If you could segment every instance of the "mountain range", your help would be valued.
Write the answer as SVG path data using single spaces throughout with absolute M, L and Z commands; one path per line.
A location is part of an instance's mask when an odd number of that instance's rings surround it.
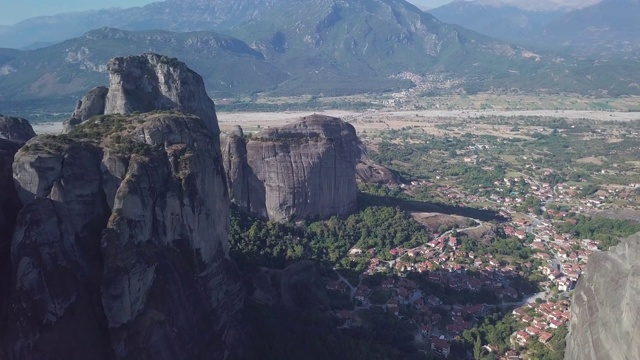
M 459 25 L 499 39 L 537 48 L 567 51 L 583 56 L 588 56 L 593 58 L 634 57 L 640 52 L 640 24 L 637 20 L 637 15 L 640 11 L 640 0 L 605 0 L 598 2 L 585 2 L 583 7 L 571 10 L 559 8 L 533 8 L 518 6 L 510 2 L 478 0 L 476 1 L 456 1 L 429 11 L 433 15 L 445 22 Z
M 0 49 L 0 105 L 6 113 L 25 115 L 24 108 L 46 107 L 51 111 L 72 108 L 77 98 L 89 88 L 106 84 L 105 61 L 115 56 L 153 52 L 184 59 L 202 74 L 211 95 L 217 98 L 264 92 L 273 95 L 298 95 L 302 94 L 331 95 L 389 91 L 408 88 L 414 76 L 428 76 L 433 87 L 448 93 L 469 93 L 488 90 L 519 92 L 569 92 L 596 95 L 640 94 L 637 77 L 640 63 L 634 60 L 596 61 L 580 60 L 550 52 L 512 45 L 461 27 L 444 23 L 403 0 L 306 0 L 294 3 L 290 0 L 245 0 L 233 2 L 218 0 L 173 1 L 169 0 L 137 8 L 70 14 L 26 21 L 9 29 L 29 28 L 28 24 L 48 22 L 51 33 L 72 28 L 78 23 L 98 25 L 103 20 L 129 30 L 104 27 L 47 47 L 24 51 Z M 36 37 L 32 40 L 49 41 L 43 37 Z

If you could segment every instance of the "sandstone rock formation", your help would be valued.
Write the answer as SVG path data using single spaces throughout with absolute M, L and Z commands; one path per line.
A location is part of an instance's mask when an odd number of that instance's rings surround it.
M 89 119 L 94 116 L 103 114 L 105 113 L 106 99 L 109 89 L 105 87 L 97 87 L 92 89 L 80 100 L 79 100 L 73 113 L 70 119 L 64 122 L 63 132 L 68 133 L 75 126 Z
M 247 209 L 256 215 L 276 221 L 297 220 L 308 218 L 326 218 L 336 215 L 345 215 L 355 210 L 357 203 L 357 189 L 355 171 L 358 150 L 355 129 L 349 124 L 337 118 L 312 114 L 286 126 L 264 130 L 252 136 L 250 141 L 246 144 L 246 166 L 240 163 L 244 157 L 242 140 L 237 136 L 230 136 L 231 140 L 226 152 L 227 173 L 232 192 L 239 194 L 236 199 L 241 208 Z M 244 196 L 245 180 L 249 196 Z
M 144 113 L 159 110 L 173 110 L 188 114 L 193 114 L 204 120 L 207 126 L 215 135 L 219 134 L 219 130 L 213 101 L 207 95 L 202 77 L 190 69 L 183 63 L 176 59 L 152 53 L 136 56 L 118 57 L 111 60 L 107 65 L 109 76 L 110 89 L 102 88 L 97 88 L 90 91 L 79 103 L 71 119 L 65 123 L 65 132 L 69 131 L 76 125 L 95 115 L 126 114 L 137 112 Z
M 640 359 L 640 304 L 637 299 L 640 295 L 640 234 L 635 234 L 607 252 L 597 252 L 590 257 L 586 273 L 579 281 L 574 293 L 571 311 L 570 331 L 567 340 L 565 359 L 570 360 L 595 359 L 602 360 L 625 360 Z
M 239 207 L 242 212 L 249 212 L 249 192 L 248 177 L 252 169 L 248 168 L 247 155 L 247 144 L 241 127 L 237 126 L 233 130 L 221 135 L 221 140 L 222 154 L 224 161 L 224 166 L 226 174 L 230 197 Z
M 131 116 L 114 115 L 94 118 L 75 128 L 64 137 L 41 136 L 30 141 L 16 154 L 13 169 L 20 197 L 26 206 L 20 213 L 12 244 L 13 279 L 15 286 L 11 295 L 8 326 L 5 330 L 4 348 L 9 358 L 67 358 L 173 359 L 222 358 L 242 355 L 246 328 L 243 316 L 244 295 L 238 270 L 228 257 L 229 204 L 218 139 L 210 130 L 210 124 L 195 116 L 170 113 L 151 113 Z
M 369 156 L 365 145 L 359 141 L 358 144 L 358 154 L 356 168 L 356 174 L 357 180 L 364 183 L 391 184 L 398 184 L 399 180 L 396 174 L 391 170 L 381 165 L 374 162 Z
M 35 132 L 28 121 L 24 119 L 20 118 L 5 116 L 0 115 L 0 139 L 4 139 L 17 142 L 23 143 L 36 136 Z
M 16 217 L 21 205 L 20 201 L 14 187 L 12 172 L 12 167 L 14 156 L 20 146 L 18 143 L 0 138 L 0 329 L 2 328 L 3 318 L 4 316 L 11 283 L 10 278 L 11 271 L 10 256 L 10 244 Z

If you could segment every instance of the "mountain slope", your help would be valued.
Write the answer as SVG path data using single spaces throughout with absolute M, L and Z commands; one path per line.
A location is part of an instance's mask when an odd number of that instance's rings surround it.
M 104 65 L 108 59 L 115 56 L 153 52 L 184 58 L 203 76 L 211 95 L 218 97 L 226 97 L 264 91 L 272 95 L 341 95 L 359 93 L 393 91 L 411 86 L 409 79 L 419 76 L 428 77 L 430 85 L 444 93 L 470 93 L 487 90 L 517 92 L 569 92 L 596 95 L 640 94 L 640 62 L 633 60 L 622 62 L 588 62 L 531 50 L 499 41 L 455 25 L 445 24 L 403 0 L 247 0 L 231 3 L 225 0 L 191 0 L 186 2 L 167 1 L 125 11 L 121 20 L 133 26 L 201 27 L 229 27 L 225 31 L 243 41 L 210 32 L 175 33 L 159 30 L 134 32 L 107 28 L 91 31 L 81 37 L 45 48 L 22 52 L 14 59 L 2 65 L 4 75 L 0 76 L 0 103 L 6 112 L 32 117 L 20 109 L 34 105 L 22 101 L 70 95 L 64 107 L 70 109 L 81 93 L 91 87 L 105 84 Z M 175 21 L 161 22 L 171 16 Z
M 446 23 L 456 24 L 489 36 L 504 40 L 522 42 L 539 32 L 545 25 L 564 14 L 560 11 L 533 11 L 514 6 L 500 4 L 487 3 L 483 1 L 455 1 L 429 11 L 433 16 Z
M 609 56 L 613 53 L 632 56 L 640 54 L 640 23 L 637 18 L 640 13 L 640 0 L 604 0 L 598 4 L 568 13 L 548 24 L 543 30 L 541 41 L 567 45 L 581 50 L 582 53 Z
M 188 61 L 205 79 L 211 94 L 218 96 L 259 91 L 279 83 L 286 78 L 286 74 L 265 62 L 262 54 L 252 49 L 248 45 L 237 39 L 211 32 L 174 33 L 163 31 L 130 32 L 109 28 L 103 28 L 86 33 L 81 38 L 72 39 L 50 47 L 20 53 L 16 58 L 4 64 L 6 74 L 0 78 L 0 97 L 7 99 L 17 99 L 72 95 L 85 91 L 93 86 L 106 84 L 106 61 L 115 56 L 151 52 L 155 52 L 170 56 L 179 56 Z

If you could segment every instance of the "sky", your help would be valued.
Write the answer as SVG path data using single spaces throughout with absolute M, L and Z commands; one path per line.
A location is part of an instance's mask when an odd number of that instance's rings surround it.
M 153 0 L 0 0 L 0 25 L 11 25 L 28 18 L 38 16 L 52 15 L 65 12 L 91 10 L 113 7 L 128 7 L 139 6 L 154 2 Z

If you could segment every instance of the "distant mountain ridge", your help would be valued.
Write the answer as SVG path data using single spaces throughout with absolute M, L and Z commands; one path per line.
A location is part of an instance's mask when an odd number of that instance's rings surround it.
M 0 63 L 0 69 L 4 69 L 4 76 L 0 77 L 0 97 L 5 99 L 76 95 L 85 91 L 89 88 L 106 83 L 106 61 L 117 55 L 138 54 L 144 52 L 155 52 L 187 59 L 198 72 L 204 75 L 212 95 L 223 96 L 231 94 L 246 93 L 263 90 L 286 79 L 288 75 L 266 62 L 263 55 L 238 39 L 212 32 L 175 33 L 166 31 L 154 31 L 132 32 L 107 27 L 90 31 L 81 37 L 63 42 L 46 48 L 15 53 L 7 52 L 5 61 Z M 0 50 L 0 60 L 4 53 Z
M 61 97 L 73 102 L 88 89 L 106 83 L 104 64 L 112 57 L 150 52 L 181 58 L 202 75 L 211 95 L 218 98 L 253 94 L 259 92 L 280 96 L 307 94 L 333 96 L 361 93 L 398 91 L 410 87 L 417 77 L 429 85 L 418 90 L 427 93 L 472 93 L 489 90 L 515 92 L 567 92 L 597 95 L 640 94 L 639 82 L 640 65 L 637 61 L 615 62 L 586 61 L 512 45 L 457 26 L 444 23 L 403 0 L 245 0 L 230 2 L 221 0 L 201 1 L 193 0 L 187 2 L 169 1 L 151 4 L 122 15 L 120 20 L 139 27 L 159 25 L 166 17 L 166 27 L 203 27 L 229 27 L 220 31 L 234 36 L 208 31 L 179 33 L 162 30 L 129 31 L 105 27 L 49 47 L 27 51 L 6 51 L 0 63 L 0 107 L 11 109 L 32 106 L 35 100 Z M 65 109 L 73 108 L 73 103 L 65 104 Z M 144 25 L 142 19 L 152 19 Z
M 465 27 L 496 38 L 538 48 L 558 50 L 568 50 L 576 54 L 594 57 L 632 57 L 640 54 L 640 23 L 636 20 L 640 12 L 640 2 L 636 0 L 604 0 L 593 4 L 593 1 L 585 3 L 586 6 L 570 11 L 563 10 L 537 11 L 513 5 L 518 2 L 476 0 L 478 1 L 456 1 L 429 11 L 440 20 Z

